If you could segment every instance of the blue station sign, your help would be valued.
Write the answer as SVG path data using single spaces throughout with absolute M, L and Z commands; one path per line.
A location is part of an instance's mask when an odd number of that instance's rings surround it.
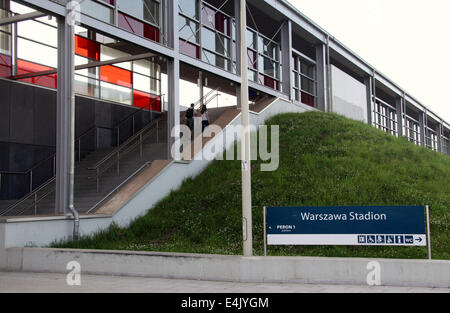
M 425 206 L 371 206 L 363 207 L 349 206 L 347 207 L 270 207 L 266 208 L 267 228 L 267 244 L 272 245 L 338 245 L 391 246 L 426 246 Z

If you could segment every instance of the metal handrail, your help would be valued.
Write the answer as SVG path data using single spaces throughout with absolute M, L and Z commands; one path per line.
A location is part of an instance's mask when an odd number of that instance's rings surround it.
M 86 212 L 86 214 L 90 214 L 91 212 L 97 208 L 107 200 L 108 198 L 119 190 L 126 184 L 131 180 L 145 168 L 151 165 L 153 163 L 151 162 L 147 162 L 143 165 L 136 171 L 125 180 L 118 186 L 107 195 L 101 200 Z
M 97 192 L 99 192 L 99 182 L 101 175 L 111 168 L 112 166 L 116 165 L 117 171 L 117 176 L 120 176 L 120 159 L 138 146 L 140 147 L 140 154 L 142 158 L 143 152 L 143 142 L 146 138 L 152 134 L 154 130 L 153 128 L 156 124 L 157 138 L 157 142 L 159 142 L 159 118 L 158 120 L 153 121 L 146 126 L 111 152 L 93 166 L 88 169 L 96 172 L 97 188 Z
M 35 190 L 28 194 L 17 202 L 7 208 L 4 212 L 0 213 L 0 216 L 6 216 L 6 214 L 10 212 L 28 200 L 32 197 L 33 197 L 33 204 L 27 207 L 23 210 L 22 210 L 20 214 L 24 212 L 30 208 L 32 206 L 34 206 L 36 212 L 36 207 L 38 203 L 44 199 L 49 194 L 48 192 L 45 196 L 38 200 L 37 195 L 39 192 L 45 189 L 51 184 L 56 181 L 56 177 L 55 176 L 42 185 Z
M 205 98 L 209 97 L 212 93 L 220 91 L 219 90 L 219 88 L 217 88 L 215 89 L 210 91 L 194 103 L 194 109 L 200 104 L 202 103 Z
M 117 137 L 116 139 L 116 143 L 117 147 L 120 146 L 120 127 L 131 119 L 132 121 L 132 135 L 135 135 L 135 116 L 139 113 L 146 109 L 149 109 L 150 117 L 150 123 L 153 119 L 153 110 L 151 110 L 152 106 L 157 100 L 157 98 L 155 98 L 146 106 L 141 108 L 127 117 L 125 119 L 118 123 L 114 129 L 116 132 Z M 163 106 L 164 100 L 164 99 L 163 95 L 160 95 L 161 106 Z

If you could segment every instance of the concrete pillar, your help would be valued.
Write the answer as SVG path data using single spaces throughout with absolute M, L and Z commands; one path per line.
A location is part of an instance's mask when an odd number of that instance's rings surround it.
M 373 103 L 372 99 L 373 95 L 373 77 L 371 76 L 366 76 L 364 80 L 366 88 L 367 100 L 367 114 L 368 124 L 371 125 L 373 124 Z
M 65 214 L 70 212 L 69 208 L 73 203 L 73 181 L 74 159 L 75 107 L 75 102 L 72 88 L 73 84 L 74 70 L 74 38 L 73 27 L 68 25 L 63 18 L 58 18 L 58 70 L 57 107 L 56 166 L 56 193 L 55 214 Z
M 327 98 L 328 87 L 327 86 L 327 76 L 326 53 L 326 45 L 322 43 L 316 46 L 316 79 L 317 83 L 316 100 L 316 107 L 320 110 L 327 112 L 328 111 Z
M 288 95 L 290 100 L 294 100 L 292 89 L 292 79 L 291 81 L 292 73 L 292 66 L 293 68 L 292 59 L 292 24 L 290 20 L 286 20 L 282 26 L 281 33 L 281 57 L 282 71 L 281 75 L 282 81 L 282 92 L 287 95 Z

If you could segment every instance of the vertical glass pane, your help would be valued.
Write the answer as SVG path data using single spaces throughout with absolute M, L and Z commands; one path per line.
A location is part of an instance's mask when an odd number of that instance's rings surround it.
M 117 0 L 118 9 L 132 16 L 146 21 L 155 25 L 159 26 L 159 3 L 155 1 L 151 0 L 132 0 L 134 1 L 126 0 Z M 184 0 L 179 2 L 186 1 Z
M 199 43 L 199 36 L 198 23 L 195 22 L 187 18 L 180 15 L 179 18 L 179 35 L 182 39 L 195 43 Z
M 104 82 L 101 82 L 101 98 L 103 99 L 112 101 L 117 102 L 128 105 L 132 105 L 132 91 L 131 89 L 120 86 L 117 85 Z
M 42 45 L 38 43 L 24 39 L 18 37 L 18 58 L 53 68 L 57 68 L 57 49 Z
M 226 56 L 229 57 L 230 45 L 230 40 L 225 37 L 210 30 L 204 27 L 202 29 L 202 43 L 203 47 L 207 49 Z
M 107 23 L 112 24 L 114 23 L 114 13 L 112 9 L 99 3 L 95 1 L 79 1 L 81 7 L 81 11 L 83 15 L 84 14 Z M 131 1 L 129 2 L 133 2 L 135 1 Z
M 198 13 L 197 15 L 198 9 L 198 1 L 196 0 L 180 0 L 182 1 L 178 1 L 179 9 L 179 11 L 183 14 L 187 16 L 198 20 Z M 126 1 L 130 1 L 128 0 L 123 0 Z

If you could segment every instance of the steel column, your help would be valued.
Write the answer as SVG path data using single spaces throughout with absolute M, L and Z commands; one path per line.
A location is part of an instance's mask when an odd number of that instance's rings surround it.
M 282 80 L 282 93 L 288 96 L 290 100 L 293 100 L 292 79 L 291 80 L 292 74 L 292 24 L 290 20 L 286 20 L 283 24 L 281 30 L 281 54 L 282 74 L 281 76 Z
M 65 22 L 65 18 L 58 18 L 58 78 L 57 101 L 57 127 L 56 150 L 56 193 L 55 214 L 65 214 L 73 212 L 74 190 L 74 161 L 75 107 L 75 103 L 73 90 L 74 68 L 74 27 Z
M 326 47 L 323 43 L 316 45 L 316 70 L 317 92 L 316 96 L 317 101 L 316 105 L 318 109 L 326 112 L 328 111 L 327 100 L 328 95 L 327 86 L 327 76 L 326 53 Z
M 403 126 L 404 128 L 403 121 L 403 98 L 401 97 L 397 97 L 396 100 L 396 104 L 397 122 L 397 133 L 399 137 L 403 136 Z
M 374 79 L 370 76 L 366 76 L 364 79 L 365 84 L 366 88 L 367 108 L 367 120 L 369 125 L 371 125 L 373 124 L 373 120 L 372 115 L 373 109 L 372 105 L 373 103 L 372 99 L 373 95 L 373 84 L 372 79 Z

